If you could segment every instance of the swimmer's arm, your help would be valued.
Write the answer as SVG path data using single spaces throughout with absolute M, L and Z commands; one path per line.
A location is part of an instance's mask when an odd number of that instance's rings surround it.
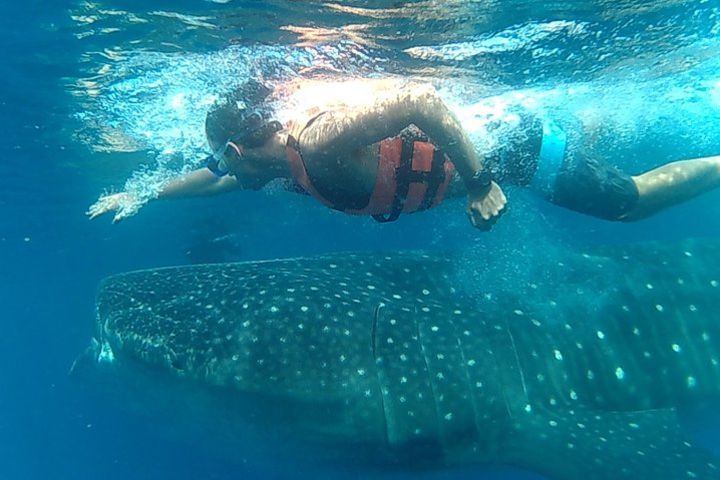
M 215 195 L 241 188 L 241 187 L 235 176 L 227 175 L 219 177 L 206 168 L 202 168 L 172 180 L 165 185 L 158 195 L 159 199 L 187 198 L 191 197 Z
M 424 132 L 451 158 L 466 185 L 476 172 L 482 171 L 483 162 L 459 121 L 431 86 L 421 85 L 405 87 L 395 95 L 381 95 L 370 105 L 348 111 L 330 112 L 325 121 L 312 123 L 304 133 L 301 140 L 303 151 L 309 153 L 315 153 L 327 158 L 338 158 L 338 151 L 352 151 L 356 149 L 396 135 L 410 124 L 414 124 Z
M 157 198 L 162 199 L 184 198 L 213 195 L 241 188 L 239 183 L 234 176 L 218 177 L 205 167 L 191 172 L 167 183 L 159 193 Z M 90 220 L 109 212 L 115 212 L 113 223 L 116 223 L 135 214 L 144 203 L 137 196 L 130 192 L 121 192 L 102 196 L 90 207 L 86 213 Z

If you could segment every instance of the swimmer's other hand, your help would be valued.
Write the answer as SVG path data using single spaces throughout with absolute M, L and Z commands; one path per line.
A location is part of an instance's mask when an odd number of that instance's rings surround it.
M 136 196 L 130 193 L 124 192 L 111 194 L 101 196 L 94 204 L 90 206 L 86 214 L 91 220 L 108 212 L 115 212 L 113 223 L 116 223 L 137 213 L 141 205 Z
M 475 227 L 485 231 L 490 230 L 495 222 L 504 212 L 507 200 L 502 190 L 495 182 L 491 182 L 489 190 L 480 192 L 468 192 L 469 205 L 466 211 L 471 222 Z

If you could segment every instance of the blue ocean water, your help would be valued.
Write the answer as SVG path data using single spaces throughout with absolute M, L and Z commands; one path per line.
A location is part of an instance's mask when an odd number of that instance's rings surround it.
M 608 224 L 550 206 L 519 189 L 507 189 L 512 208 L 490 234 L 469 228 L 460 201 L 450 201 L 436 210 L 384 226 L 330 212 L 306 199 L 276 192 L 243 192 L 220 198 L 149 204 L 136 216 L 116 226 L 103 219 L 89 223 L 83 212 L 106 189 L 129 188 L 148 193 L 163 178 L 197 164 L 207 149 L 197 127 L 204 120 L 203 100 L 232 86 L 250 73 L 287 79 L 312 69 L 356 75 L 406 75 L 433 81 L 463 119 L 495 102 L 520 97 L 561 118 L 600 118 L 608 127 L 607 153 L 632 172 L 671 160 L 720 153 L 720 62 L 715 54 L 720 43 L 720 15 L 717 1 L 452 2 L 274 2 L 134 1 L 49 3 L 33 0 L 4 5 L 0 34 L 6 52 L 0 70 L 0 147 L 4 159 L 0 167 L 0 324 L 6 328 L 0 339 L 0 479 L 59 478 L 295 478 L 317 472 L 284 471 L 270 459 L 240 454 L 232 461 L 200 447 L 210 438 L 175 438 L 149 419 L 123 410 L 67 376 L 73 360 L 86 345 L 93 329 L 95 289 L 102 276 L 132 269 L 220 260 L 250 260 L 349 250 L 462 249 L 480 274 L 514 278 L 533 257 L 554 246 L 719 235 L 720 194 L 715 192 L 636 224 Z M 517 471 L 486 469 L 487 478 L 537 478 Z M 428 478 L 459 478 L 469 471 L 427 473 Z M 363 478 L 368 472 L 342 472 L 349 478 Z

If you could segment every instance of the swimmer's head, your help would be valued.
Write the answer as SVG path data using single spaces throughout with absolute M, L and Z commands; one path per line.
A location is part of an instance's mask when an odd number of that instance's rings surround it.
M 278 131 L 282 129 L 282 124 L 272 119 L 272 111 L 264 102 L 271 92 L 271 89 L 252 78 L 233 91 L 217 100 L 208 112 L 205 124 L 206 134 L 210 148 L 214 152 L 224 148 L 226 144 L 230 141 L 245 148 L 255 148 L 263 145 Z

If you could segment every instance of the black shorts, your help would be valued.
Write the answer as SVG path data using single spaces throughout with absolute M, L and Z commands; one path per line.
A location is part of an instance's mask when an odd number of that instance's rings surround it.
M 608 220 L 620 220 L 634 209 L 639 199 L 639 192 L 631 176 L 600 160 L 585 155 L 575 154 L 570 150 L 566 155 L 557 177 L 550 200 L 557 205 L 582 213 Z
M 543 121 L 527 109 L 518 107 L 511 110 L 519 119 L 515 127 L 502 131 L 500 145 L 496 150 L 485 155 L 485 159 L 496 181 L 509 183 L 530 188 L 557 205 L 582 213 L 609 220 L 620 220 L 636 206 L 639 196 L 637 188 L 630 176 L 601 160 L 587 155 L 588 148 L 580 125 L 567 132 L 563 159 L 557 159 L 557 165 L 542 166 L 538 164 L 546 124 L 555 124 L 550 121 Z M 492 128 L 500 131 L 500 127 L 491 127 L 488 133 L 492 134 Z

